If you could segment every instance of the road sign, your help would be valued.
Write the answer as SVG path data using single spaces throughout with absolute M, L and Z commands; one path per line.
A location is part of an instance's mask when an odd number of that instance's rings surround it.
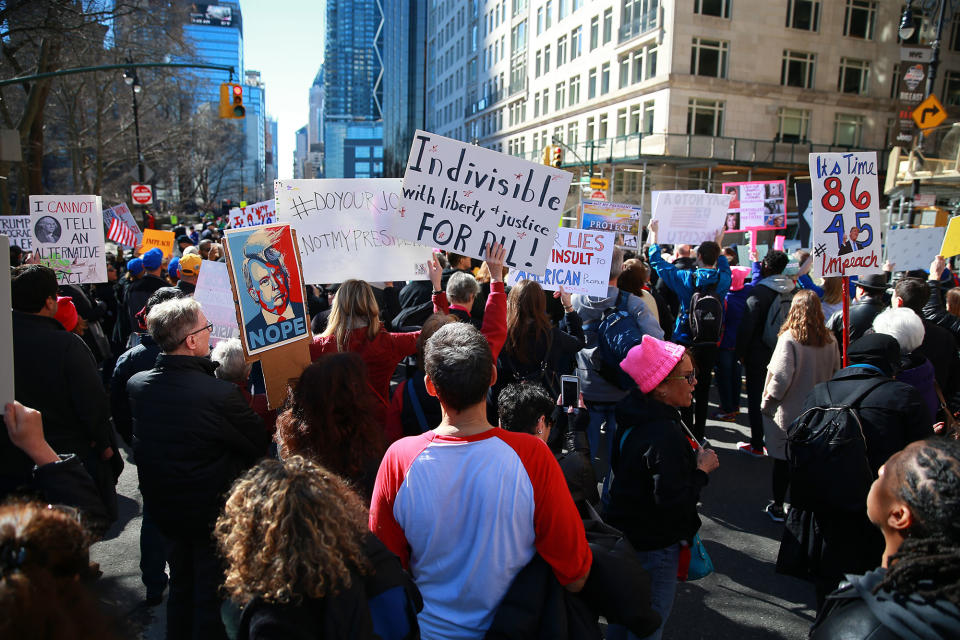
M 131 185 L 131 196 L 134 204 L 139 205 L 149 205 L 153 204 L 153 196 L 152 187 L 149 185 L 135 183 Z
M 605 192 L 601 191 L 597 190 L 599 191 L 594 191 L 591 195 L 591 199 L 595 200 L 599 200 L 606 201 L 606 196 Z
M 601 190 L 609 188 L 609 180 L 604 178 L 600 178 L 592 177 L 590 180 L 590 188 L 595 189 Z
M 937 126 L 943 122 L 947 117 L 946 111 L 937 99 L 932 93 L 912 111 L 912 118 L 921 129 L 926 130 Z

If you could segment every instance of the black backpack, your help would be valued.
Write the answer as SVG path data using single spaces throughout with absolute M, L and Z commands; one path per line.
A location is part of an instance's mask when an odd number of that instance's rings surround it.
M 642 342 L 643 333 L 638 324 L 636 316 L 628 311 L 629 292 L 619 291 L 616 306 L 605 310 L 597 328 L 598 339 L 597 348 L 594 353 L 594 363 L 600 376 L 613 385 L 623 390 L 630 389 L 636 386 L 635 382 L 620 366 L 630 349 Z
M 792 502 L 803 509 L 825 509 L 861 512 L 874 477 L 867 453 L 867 445 L 858 406 L 865 396 L 890 380 L 883 379 L 872 384 L 852 398 L 837 403 L 831 396 L 827 382 L 819 385 L 812 391 L 812 400 L 816 405 L 806 410 L 797 417 L 787 430 L 786 456 L 789 465 Z
M 716 293 L 717 287 L 715 282 L 702 289 L 697 288 L 691 297 L 688 318 L 691 339 L 693 345 L 704 344 L 716 344 L 720 342 L 723 332 L 724 300 Z

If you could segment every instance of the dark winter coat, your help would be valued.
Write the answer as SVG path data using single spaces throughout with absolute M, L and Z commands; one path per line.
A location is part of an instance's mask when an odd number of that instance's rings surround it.
M 917 351 L 903 356 L 900 366 L 900 371 L 896 374 L 896 379 L 915 388 L 920 395 L 931 419 L 936 415 L 939 408 L 939 402 L 935 387 L 936 381 L 934 368 L 930 361 Z
M 170 286 L 168 282 L 157 276 L 147 274 L 140 279 L 135 281 L 128 287 L 125 299 L 123 303 L 124 312 L 127 323 L 126 326 L 131 328 L 131 330 L 136 330 L 138 326 L 136 315 L 145 305 L 150 296 L 159 289 L 165 287 Z
M 134 444 L 141 490 L 145 503 L 162 532 L 171 537 L 190 535 L 208 535 L 233 481 L 267 452 L 269 437 L 260 418 L 250 409 L 237 385 L 214 377 L 215 363 L 201 357 L 160 354 L 153 369 L 135 374 L 127 383 L 133 418 Z
M 162 350 L 148 333 L 143 333 L 139 344 L 126 351 L 118 357 L 110 383 L 110 402 L 115 427 L 118 433 L 128 444 L 132 444 L 132 422 L 128 394 L 126 386 L 129 379 L 135 374 L 153 368 Z
M 782 294 L 788 293 L 796 287 L 790 278 L 781 274 L 777 274 L 762 279 L 751 288 L 737 331 L 736 346 L 737 353 L 746 366 L 758 366 L 765 369 L 774 351 L 763 340 L 767 317 L 772 304 Z
M 566 452 L 556 456 L 571 494 L 582 518 L 586 519 L 591 516 L 587 504 L 594 509 L 599 509 L 600 499 L 597 480 L 591 461 L 586 431 L 589 424 L 589 411 L 585 409 L 578 409 L 568 431 L 565 422 L 570 414 L 561 411 L 553 428 L 557 430 L 566 430 L 565 445 Z
M 854 301 L 849 308 L 849 339 L 851 343 L 863 336 L 872 326 L 874 319 L 888 307 L 881 296 L 871 296 Z M 841 310 L 834 313 L 827 321 L 828 328 L 833 332 L 838 345 L 842 349 L 843 339 L 843 314 Z

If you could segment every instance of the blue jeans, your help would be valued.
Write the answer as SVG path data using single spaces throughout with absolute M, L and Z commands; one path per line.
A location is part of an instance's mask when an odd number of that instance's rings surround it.
M 740 405 L 741 379 L 741 366 L 734 350 L 719 349 L 717 358 L 716 369 L 720 408 L 723 413 L 730 413 L 739 411 Z
M 661 615 L 661 626 L 652 634 L 648 636 L 643 640 L 660 640 L 664 626 L 670 614 L 674 600 L 677 586 L 677 572 L 679 557 L 679 544 L 674 544 L 666 548 L 657 550 L 637 552 L 642 565 L 650 575 L 651 581 L 651 607 Z M 609 624 L 606 635 L 607 640 L 639 640 L 639 638 L 620 625 Z

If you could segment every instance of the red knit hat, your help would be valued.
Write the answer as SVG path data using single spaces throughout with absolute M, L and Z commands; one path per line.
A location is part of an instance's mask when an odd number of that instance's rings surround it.
M 71 297 L 57 297 L 58 307 L 55 317 L 67 331 L 72 331 L 76 326 L 78 322 L 78 314 Z
M 620 364 L 621 368 L 637 383 L 641 391 L 645 394 L 651 391 L 666 378 L 683 356 L 686 350 L 683 346 L 657 339 L 649 335 L 644 335 L 641 344 L 631 348 L 626 357 Z

